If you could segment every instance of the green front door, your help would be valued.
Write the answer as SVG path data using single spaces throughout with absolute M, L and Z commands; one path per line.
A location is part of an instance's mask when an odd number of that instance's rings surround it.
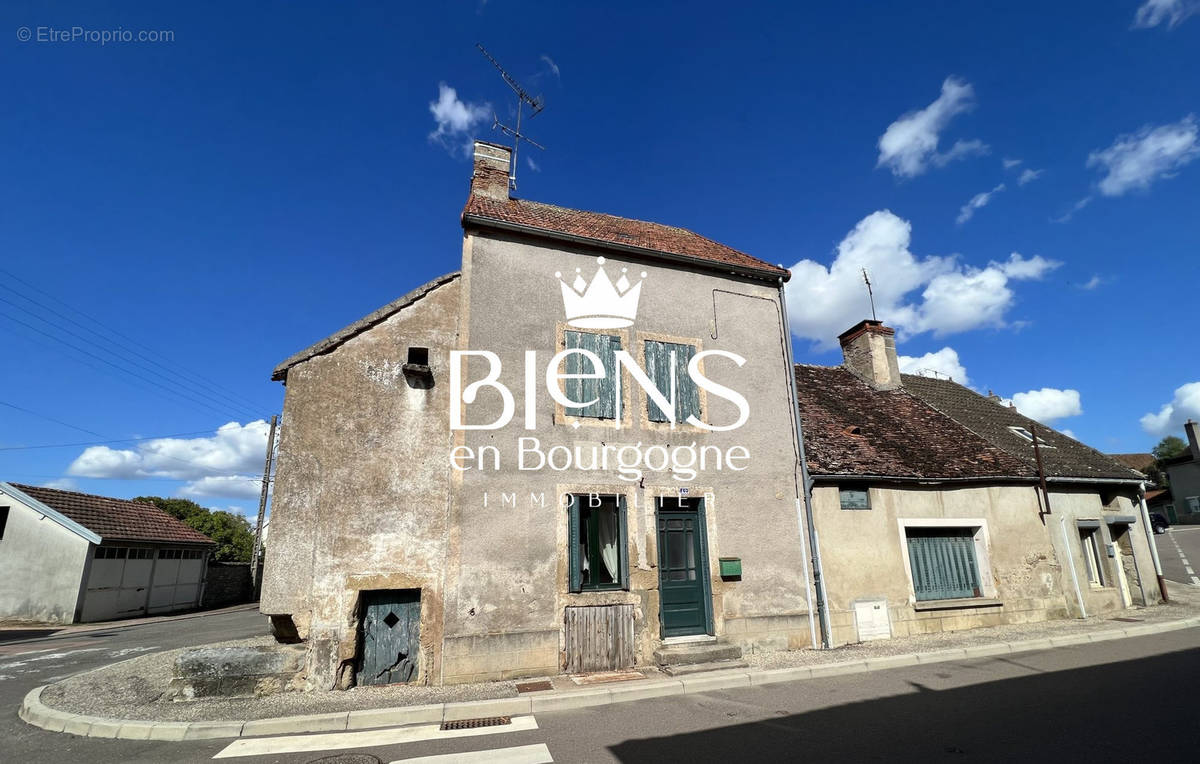
M 698 500 L 687 501 L 681 508 L 672 498 L 660 503 L 658 510 L 658 556 L 662 629 L 662 637 L 698 635 L 708 633 L 707 570 L 703 561 L 707 558 L 703 547 L 704 539 Z

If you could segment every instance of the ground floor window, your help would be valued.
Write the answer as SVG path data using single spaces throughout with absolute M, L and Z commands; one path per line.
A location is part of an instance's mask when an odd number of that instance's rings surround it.
M 569 547 L 570 590 L 574 592 L 627 589 L 628 585 L 627 539 L 625 498 L 621 495 L 586 494 L 570 494 L 568 503 L 569 521 Z
M 1100 552 L 1100 542 L 1098 538 L 1099 527 L 1080 527 L 1078 529 L 1080 537 L 1088 580 L 1089 584 L 1100 586 L 1104 585 Z
M 976 553 L 974 528 L 932 528 L 910 527 L 905 529 L 909 559 L 916 601 L 923 601 L 978 597 L 982 596 L 980 575 Z

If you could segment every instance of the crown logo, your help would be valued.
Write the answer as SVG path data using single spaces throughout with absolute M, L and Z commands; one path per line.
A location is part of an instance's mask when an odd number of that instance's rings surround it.
M 623 267 L 615 285 L 609 278 L 603 267 L 606 258 L 597 256 L 596 262 L 600 266 L 589 284 L 581 275 L 581 268 L 577 268 L 571 286 L 564 282 L 561 271 L 554 274 L 560 281 L 561 291 L 568 324 L 573 327 L 591 329 L 608 329 L 623 328 L 632 325 L 636 316 L 642 282 L 631 285 L 626 274 L 629 269 Z M 647 272 L 641 271 L 640 276 L 644 280 Z

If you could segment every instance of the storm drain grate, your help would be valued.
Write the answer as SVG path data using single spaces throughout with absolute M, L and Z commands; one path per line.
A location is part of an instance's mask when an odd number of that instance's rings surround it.
M 553 686 L 551 681 L 538 681 L 519 683 L 516 686 L 518 693 L 522 693 L 553 690 Z
M 382 764 L 382 760 L 378 757 L 368 754 L 336 754 L 336 755 L 324 757 L 317 759 L 311 760 L 306 764 Z
M 510 716 L 498 716 L 448 721 L 442 723 L 440 729 L 444 731 L 451 730 L 456 730 L 471 729 L 512 724 Z

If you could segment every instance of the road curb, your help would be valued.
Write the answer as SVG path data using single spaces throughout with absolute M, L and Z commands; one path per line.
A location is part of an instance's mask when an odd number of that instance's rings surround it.
M 48 684 L 33 689 L 25 696 L 18 714 L 25 723 L 47 730 L 87 737 L 167 741 L 196 740 L 304 733 L 333 732 L 429 723 L 488 716 L 515 715 L 600 706 L 648 698 L 722 690 L 877 671 L 906 666 L 919 665 L 1100 642 L 1162 633 L 1200 626 L 1200 616 L 1174 621 L 1056 637 L 887 656 L 804 667 L 757 670 L 732 669 L 673 679 L 625 683 L 603 688 L 592 687 L 508 698 L 338 712 L 243 721 L 160 722 L 114 719 L 75 714 L 50 708 L 41 702 L 41 694 Z

